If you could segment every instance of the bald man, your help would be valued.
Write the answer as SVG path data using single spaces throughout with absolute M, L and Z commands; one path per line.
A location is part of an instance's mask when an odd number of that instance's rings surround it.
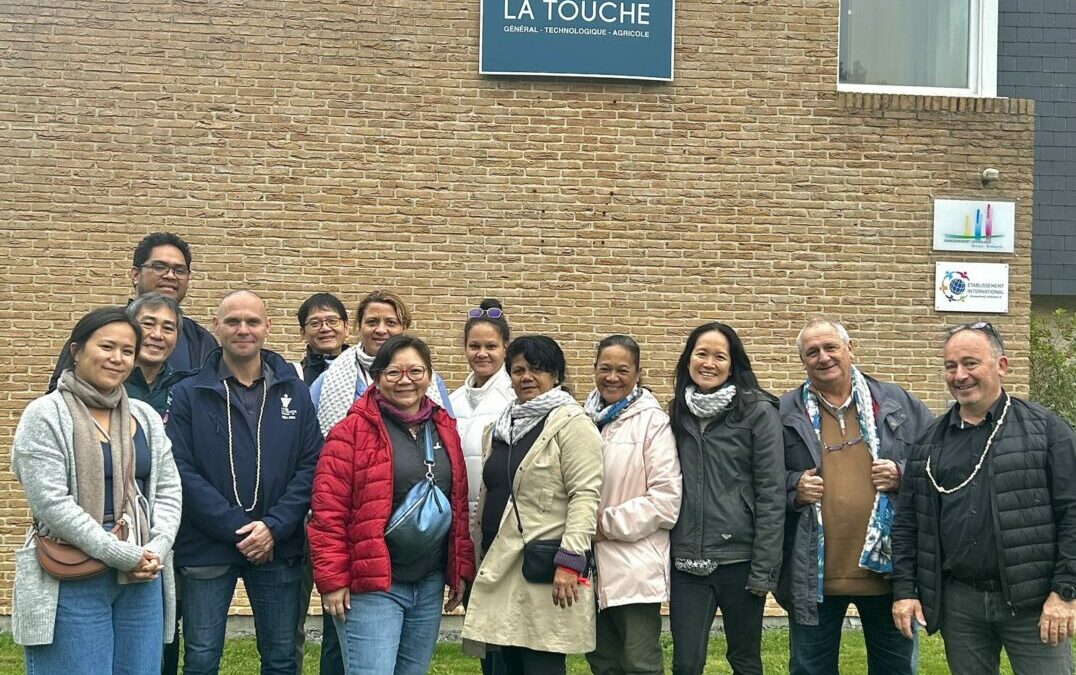
M 210 353 L 200 373 L 176 386 L 168 432 L 184 486 L 184 512 L 175 547 L 175 566 L 182 578 L 184 675 L 217 674 L 224 643 L 227 614 L 237 580 L 242 577 L 254 616 L 262 675 L 294 675 L 296 668 L 294 645 L 303 549 L 303 522 L 309 507 L 312 481 L 322 438 L 307 388 L 290 363 L 262 347 L 271 328 L 264 301 L 251 291 L 235 291 L 224 297 L 212 322 L 220 348 Z

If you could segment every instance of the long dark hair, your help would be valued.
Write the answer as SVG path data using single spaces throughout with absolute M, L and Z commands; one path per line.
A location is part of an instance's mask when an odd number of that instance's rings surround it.
M 759 397 L 772 401 L 774 397 L 761 388 L 753 371 L 742 342 L 735 330 L 729 326 L 720 322 L 711 322 L 699 326 L 692 331 L 679 358 L 675 371 L 674 396 L 669 405 L 669 414 L 673 431 L 678 434 L 686 432 L 685 421 L 691 413 L 686 404 L 686 387 L 692 383 L 689 371 L 689 365 L 692 353 L 700 337 L 707 332 L 720 332 L 729 343 L 730 369 L 728 381 L 736 386 L 737 394 L 734 400 L 734 413 L 740 417 L 745 416 Z

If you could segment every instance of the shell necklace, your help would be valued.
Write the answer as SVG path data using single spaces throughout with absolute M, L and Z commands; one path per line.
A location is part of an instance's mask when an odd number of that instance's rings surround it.
M 258 417 L 256 436 L 256 477 L 254 489 L 254 500 L 249 508 L 245 507 L 241 501 L 238 493 L 237 480 L 234 462 L 232 420 L 230 405 L 230 389 L 226 378 L 223 382 L 226 393 L 226 409 L 228 444 L 228 455 L 234 494 L 236 503 L 248 513 L 252 512 L 256 507 L 260 492 L 262 441 L 261 443 L 262 422 L 267 396 L 267 386 L 263 383 L 263 395 Z
M 952 494 L 967 486 L 976 476 L 981 469 L 995 437 L 1003 425 L 1006 416 L 1010 406 L 1011 398 L 1006 396 L 1005 404 L 1001 413 L 986 443 L 983 451 L 978 461 L 971 474 L 961 483 L 955 487 L 951 488 L 945 488 L 939 485 L 933 475 L 931 468 L 931 459 L 929 455 L 927 459 L 926 470 L 927 475 L 932 485 L 937 492 L 941 494 Z

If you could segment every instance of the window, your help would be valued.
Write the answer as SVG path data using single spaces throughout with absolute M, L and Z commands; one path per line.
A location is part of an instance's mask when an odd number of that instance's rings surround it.
M 997 30 L 997 0 L 840 0 L 839 57 L 838 90 L 843 91 L 913 94 L 992 97 L 996 95 Z

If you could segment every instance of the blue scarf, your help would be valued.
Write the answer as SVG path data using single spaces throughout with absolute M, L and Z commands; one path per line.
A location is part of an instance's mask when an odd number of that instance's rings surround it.
M 636 385 L 625 398 L 603 407 L 603 401 L 597 389 L 591 391 L 584 404 L 584 410 L 594 422 L 599 430 L 616 419 L 636 400 L 642 395 L 642 388 Z

